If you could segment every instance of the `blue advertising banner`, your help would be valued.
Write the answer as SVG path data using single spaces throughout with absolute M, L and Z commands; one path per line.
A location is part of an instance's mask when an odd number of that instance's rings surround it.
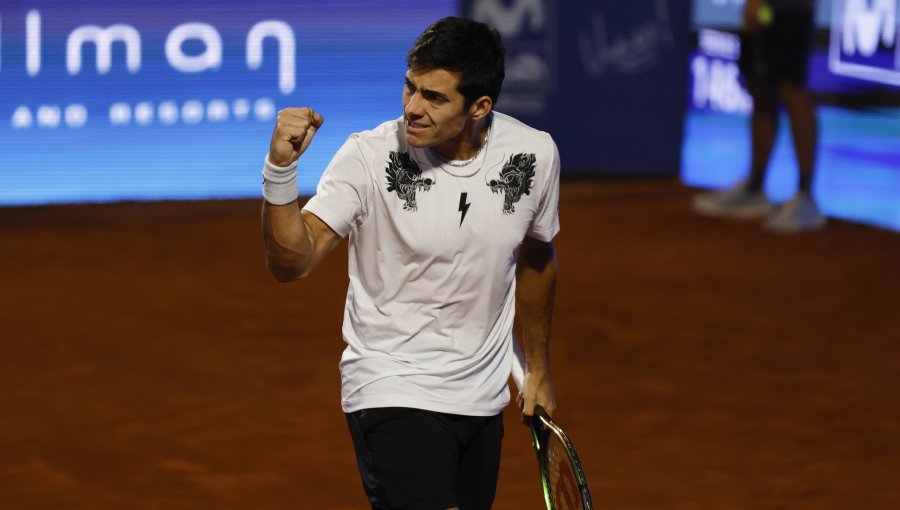
M 553 135 L 560 149 L 564 172 L 568 174 L 615 175 L 677 175 L 680 159 L 688 53 L 690 45 L 690 6 L 687 0 L 576 1 L 533 0 L 462 0 L 461 5 L 463 15 L 493 25 L 502 33 L 507 50 L 507 78 L 497 108 Z
M 401 97 L 406 52 L 420 32 L 433 21 L 457 11 L 453 0 L 330 0 L 230 2 L 203 0 L 124 2 L 112 0 L 37 0 L 0 3 L 0 205 L 125 200 L 184 199 L 259 195 L 260 171 L 277 110 L 290 106 L 313 106 L 327 121 L 302 163 L 300 191 L 311 193 L 329 158 L 351 132 L 369 128 L 402 114 Z

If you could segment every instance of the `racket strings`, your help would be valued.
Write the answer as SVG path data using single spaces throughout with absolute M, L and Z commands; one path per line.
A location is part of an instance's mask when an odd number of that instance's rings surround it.
M 547 441 L 547 470 L 551 494 L 557 510 L 580 510 L 584 508 L 581 502 L 581 497 L 576 475 L 568 450 L 560 438 L 554 434 L 549 434 Z

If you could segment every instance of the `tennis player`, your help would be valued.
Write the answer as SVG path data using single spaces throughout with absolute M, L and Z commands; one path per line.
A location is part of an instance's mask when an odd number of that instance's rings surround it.
M 451 16 L 434 23 L 421 34 L 407 56 L 402 116 L 366 131 L 350 135 L 325 170 L 315 194 L 301 209 L 296 184 L 298 161 L 324 123 L 324 117 L 312 108 L 290 108 L 279 112 L 264 169 L 262 227 L 269 270 L 281 282 L 306 277 L 344 238 L 349 235 L 349 280 L 342 334 L 347 346 L 340 361 L 342 404 L 355 448 L 362 484 L 374 509 L 489 509 L 495 494 L 503 431 L 501 412 L 510 400 L 508 381 L 513 361 L 513 316 L 519 317 L 526 360 L 525 381 L 518 401 L 527 417 L 539 403 L 550 413 L 556 407 L 547 352 L 557 270 L 553 239 L 559 230 L 558 207 L 559 154 L 551 136 L 494 110 L 504 77 L 504 50 L 498 32 L 481 23 Z

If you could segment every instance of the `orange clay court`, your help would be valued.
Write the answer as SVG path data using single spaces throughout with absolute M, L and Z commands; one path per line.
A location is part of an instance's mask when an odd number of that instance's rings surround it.
M 763 232 L 756 223 L 729 223 L 698 218 L 689 211 L 689 191 L 673 180 L 563 182 L 558 247 L 560 271 L 552 350 L 559 409 L 556 417 L 578 446 L 598 509 L 900 509 L 900 235 L 838 220 L 821 233 L 783 238 Z M 259 229 L 259 200 L 0 209 L 2 355 L 0 361 L 0 507 L 6 509 L 358 509 L 367 508 L 339 401 L 340 322 L 347 280 L 345 249 L 339 249 L 307 281 L 278 285 L 265 269 Z M 508 411 L 496 510 L 541 509 L 542 503 L 529 433 L 511 407 Z

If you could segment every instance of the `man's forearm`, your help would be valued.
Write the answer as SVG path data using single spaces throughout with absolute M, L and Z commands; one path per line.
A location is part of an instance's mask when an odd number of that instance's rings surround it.
M 534 405 L 540 405 L 552 415 L 556 407 L 549 357 L 550 343 L 550 330 L 555 298 L 557 271 L 557 264 L 553 244 L 527 238 L 520 249 L 517 267 L 516 306 L 517 315 L 522 331 L 521 339 L 526 362 L 523 387 L 517 399 L 523 412 L 523 422 L 527 422 L 527 417 L 533 415 Z
M 306 225 L 301 213 L 299 205 L 296 201 L 285 205 L 275 205 L 264 201 L 262 211 L 262 228 L 265 251 L 269 270 L 278 281 L 285 282 L 292 281 L 307 275 L 310 269 L 310 260 L 313 248 Z
M 541 243 L 536 247 L 523 251 L 517 267 L 517 290 L 516 294 L 517 314 L 522 330 L 522 345 L 526 360 L 526 370 L 531 371 L 549 371 L 549 338 L 555 299 L 558 266 L 553 245 L 549 243 Z

